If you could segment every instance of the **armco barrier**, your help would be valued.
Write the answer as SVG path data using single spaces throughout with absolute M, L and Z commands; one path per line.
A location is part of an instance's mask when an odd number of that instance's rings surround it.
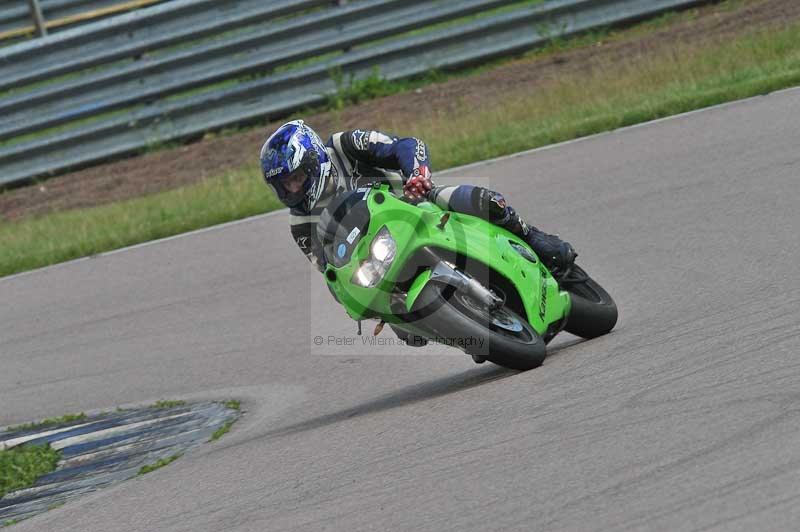
M 195 136 L 205 131 L 275 116 L 320 102 L 338 89 L 330 73 L 335 70 L 356 78 L 370 75 L 376 66 L 389 81 L 422 74 L 434 69 L 454 68 L 525 50 L 552 38 L 654 15 L 667 10 L 702 3 L 708 0 L 547 0 L 537 4 L 506 0 L 360 0 L 333 7 L 331 0 L 240 0 L 223 2 L 206 0 L 175 0 L 41 39 L 40 47 L 31 42 L 0 49 L 0 89 L 13 89 L 0 99 L 0 184 L 7 184 L 64 170 L 144 148 L 152 144 Z M 507 8 L 481 17 L 469 16 L 499 7 Z M 420 32 L 424 27 L 447 21 L 459 21 Z M 55 82 L 45 82 L 55 76 L 63 76 Z
M 425 24 L 444 21 L 508 3 L 508 0 L 471 0 L 450 3 L 420 12 L 420 7 L 428 3 L 420 0 L 370 0 L 318 15 L 311 15 L 243 34 L 231 39 L 158 57 L 143 66 L 140 62 L 107 69 L 97 74 L 84 76 L 72 82 L 50 86 L 0 101 L 0 113 L 5 117 L 0 129 L 0 140 L 28 132 L 55 126 L 68 121 L 146 101 L 153 101 L 181 91 L 255 72 L 262 72 L 291 62 L 356 45 L 363 42 L 407 31 L 410 18 Z M 321 25 L 312 40 L 306 35 Z M 229 56 L 237 53 L 237 61 L 232 63 Z M 371 15 L 367 20 L 357 17 Z
M 117 14 L 168 0 L 38 0 L 43 12 L 46 26 L 49 32 Z M 35 33 L 35 29 L 29 4 L 26 0 L 6 0 L 0 3 L 0 41 L 17 38 Z

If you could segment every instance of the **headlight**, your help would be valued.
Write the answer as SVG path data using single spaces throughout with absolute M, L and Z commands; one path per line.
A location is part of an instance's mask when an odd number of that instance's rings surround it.
M 382 227 L 378 232 L 371 245 L 370 253 L 370 257 L 365 261 L 361 265 L 355 273 L 352 280 L 355 284 L 367 288 L 374 287 L 383 278 L 390 267 L 396 255 L 396 243 L 386 227 Z
M 366 261 L 359 268 L 356 272 L 354 278 L 355 283 L 363 287 L 374 287 L 382 277 L 385 272 L 381 272 L 376 268 L 372 262 Z
M 383 227 L 378 233 L 372 243 L 371 248 L 371 255 L 376 261 L 383 262 L 388 262 L 390 265 L 395 256 L 396 250 L 396 243 L 386 227 Z

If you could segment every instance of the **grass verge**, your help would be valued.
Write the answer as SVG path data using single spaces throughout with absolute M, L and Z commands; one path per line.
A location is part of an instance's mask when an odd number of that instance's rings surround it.
M 181 453 L 164 458 L 160 459 L 154 463 L 145 465 L 140 468 L 137 475 L 144 475 L 163 467 L 171 463 L 181 457 Z
M 6 450 L 0 450 L 0 498 L 11 492 L 32 486 L 38 478 L 55 470 L 61 454 L 47 445 L 24 445 Z
M 241 410 L 241 403 L 240 401 L 235 399 L 231 399 L 224 402 L 223 405 L 227 408 L 238 411 Z
M 385 129 L 423 137 L 428 143 L 437 170 L 529 149 L 768 92 L 800 84 L 800 24 L 779 30 L 761 31 L 714 43 L 691 46 L 678 44 L 668 49 L 622 59 L 599 61 L 591 70 L 572 73 L 530 92 L 515 93 L 491 108 L 475 109 L 466 105 L 452 112 L 425 120 L 416 119 L 409 130 L 407 121 L 385 124 Z M 262 183 L 257 165 L 253 163 L 197 185 L 108 206 L 54 214 L 0 225 L 0 275 L 6 275 L 273 210 L 281 206 Z
M 255 164 L 200 184 L 129 201 L 83 210 L 68 211 L 13 223 L 0 223 L 0 275 L 6 275 L 76 258 L 94 255 L 112 249 L 165 237 L 198 228 L 213 225 L 279 208 L 280 204 L 254 176 L 259 176 L 258 168 Z
M 236 419 L 227 422 L 213 433 L 209 441 L 216 441 L 229 432 L 231 427 L 235 423 Z

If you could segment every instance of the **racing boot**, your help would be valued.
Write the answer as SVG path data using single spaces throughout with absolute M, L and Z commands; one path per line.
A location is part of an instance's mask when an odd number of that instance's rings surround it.
M 560 279 L 564 276 L 568 274 L 574 263 L 577 256 L 577 253 L 571 244 L 565 241 L 561 240 L 558 236 L 545 233 L 533 226 L 529 226 L 529 233 L 525 240 L 532 248 L 556 279 Z
M 508 206 L 502 194 L 488 189 L 475 187 L 478 191 L 478 209 L 493 223 L 505 228 L 528 243 L 543 263 L 558 280 L 568 273 L 577 256 L 573 247 L 568 243 L 563 241 L 556 235 L 551 235 L 525 223 L 512 207 Z

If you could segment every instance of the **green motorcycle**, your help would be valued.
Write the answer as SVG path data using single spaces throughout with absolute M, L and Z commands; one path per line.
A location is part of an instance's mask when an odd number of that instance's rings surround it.
M 320 216 L 317 232 L 327 264 L 324 273 L 329 289 L 351 317 L 359 322 L 359 334 L 362 320 L 377 319 L 376 335 L 386 322 L 408 345 L 421 345 L 433 341 L 456 347 L 469 354 L 479 363 L 487 360 L 504 367 L 525 370 L 540 366 L 546 355 L 546 344 L 562 330 L 588 339 L 608 333 L 617 322 L 617 308 L 609 294 L 577 265 L 557 282 L 526 242 L 502 228 L 474 216 L 443 210 L 431 202 L 413 204 L 392 194 L 387 184 L 376 184 L 337 196 Z

